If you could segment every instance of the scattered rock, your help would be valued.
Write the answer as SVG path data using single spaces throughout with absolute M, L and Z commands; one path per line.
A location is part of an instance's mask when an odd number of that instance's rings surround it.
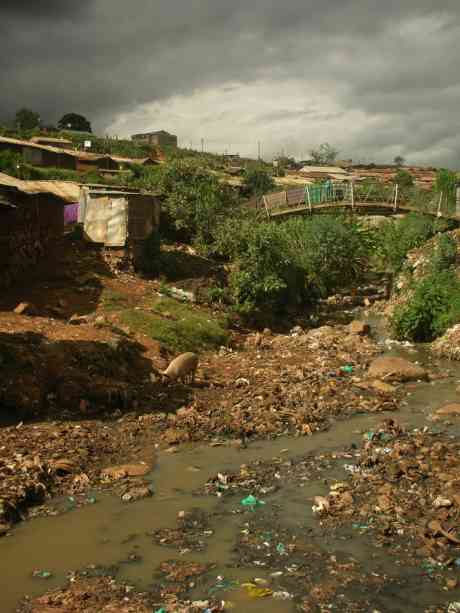
M 78 325 L 87 324 L 89 321 L 87 316 L 80 316 L 76 314 L 75 314 L 71 316 L 69 320 L 69 324 L 76 325 Z
M 17 305 L 14 311 L 16 314 L 33 316 L 36 315 L 37 311 L 36 307 L 31 303 L 29 302 L 21 302 L 21 303 Z
M 368 323 L 357 320 L 353 321 L 349 324 L 348 329 L 351 334 L 354 334 L 362 336 L 368 335 L 370 332 L 370 326 Z
M 128 477 L 139 477 L 144 476 L 150 472 L 150 467 L 146 463 L 142 462 L 141 463 L 131 464 L 127 464 L 109 467 L 106 468 L 101 471 L 101 477 L 110 479 L 115 480 L 119 480 Z
M 64 458 L 56 460 L 51 462 L 51 468 L 58 474 L 70 474 L 76 471 L 76 467 L 75 463 L 68 459 Z
M 153 493 L 149 486 L 145 485 L 146 486 L 137 486 L 130 489 L 121 496 L 122 502 L 132 502 L 149 497 L 153 496 Z
M 433 506 L 438 509 L 441 508 L 447 508 L 451 507 L 453 503 L 452 502 L 451 500 L 441 496 L 438 496 L 433 502 Z
M 450 403 L 443 406 L 436 410 L 436 415 L 443 416 L 460 416 L 460 403 Z
M 372 387 L 378 391 L 379 391 L 386 394 L 394 393 L 396 391 L 396 387 L 390 384 L 380 380 L 376 380 L 371 383 Z
M 372 362 L 368 372 L 369 376 L 381 379 L 385 379 L 404 382 L 406 381 L 425 380 L 428 378 L 428 374 L 426 370 L 420 366 L 400 357 L 379 357 Z

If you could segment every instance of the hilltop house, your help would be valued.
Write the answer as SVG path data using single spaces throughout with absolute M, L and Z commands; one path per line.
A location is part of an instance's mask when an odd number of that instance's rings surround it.
M 131 139 L 138 144 L 143 145 L 148 145 L 162 147 L 172 147 L 177 148 L 178 142 L 177 136 L 169 133 L 163 130 L 151 132 L 132 135 Z

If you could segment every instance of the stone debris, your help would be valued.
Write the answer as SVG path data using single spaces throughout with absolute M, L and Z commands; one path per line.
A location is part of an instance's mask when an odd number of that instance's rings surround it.
M 375 359 L 370 365 L 368 373 L 369 377 L 387 380 L 404 382 L 408 381 L 427 380 L 428 374 L 426 370 L 420 366 L 400 357 L 393 357 L 385 356 Z
M 460 403 L 450 403 L 441 407 L 435 411 L 435 415 L 438 416 L 444 417 L 445 416 L 453 417 L 460 416 Z
M 325 503 L 320 518 L 326 527 L 338 523 L 352 524 L 354 528 L 368 532 L 382 545 L 388 546 L 393 553 L 417 565 L 422 563 L 422 557 L 430 561 L 427 566 L 429 574 L 433 576 L 449 568 L 460 555 L 460 441 L 426 431 L 405 432 L 394 420 L 387 420 L 378 431 L 366 434 L 356 468 L 345 482 L 332 485 L 327 500 L 329 507 Z
M 348 329 L 351 334 L 355 334 L 363 336 L 369 334 L 371 329 L 369 324 L 365 322 L 356 320 L 349 324 Z

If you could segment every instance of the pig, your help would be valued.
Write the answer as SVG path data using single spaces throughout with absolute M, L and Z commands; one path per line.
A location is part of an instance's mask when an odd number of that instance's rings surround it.
M 178 356 L 172 360 L 167 369 L 161 372 L 162 376 L 169 381 L 175 381 L 179 380 L 185 383 L 186 382 L 192 383 L 194 382 L 196 370 L 198 366 L 198 357 L 196 353 L 188 352 Z

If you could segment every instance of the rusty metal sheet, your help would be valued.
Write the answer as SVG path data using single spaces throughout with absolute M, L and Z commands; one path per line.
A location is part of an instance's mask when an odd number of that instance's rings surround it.
M 88 200 L 89 198 L 89 193 L 87 188 L 82 187 L 80 191 L 79 202 L 78 223 L 84 223 L 86 214 Z
M 84 222 L 84 230 L 86 238 L 97 243 L 105 243 L 107 235 L 107 215 L 106 208 L 109 202 L 109 198 L 105 197 L 99 198 L 87 198 Z
M 127 237 L 127 226 L 128 202 L 126 198 L 109 199 L 109 203 L 106 207 L 107 213 L 107 226 L 105 246 L 112 247 L 121 247 L 125 246 Z

